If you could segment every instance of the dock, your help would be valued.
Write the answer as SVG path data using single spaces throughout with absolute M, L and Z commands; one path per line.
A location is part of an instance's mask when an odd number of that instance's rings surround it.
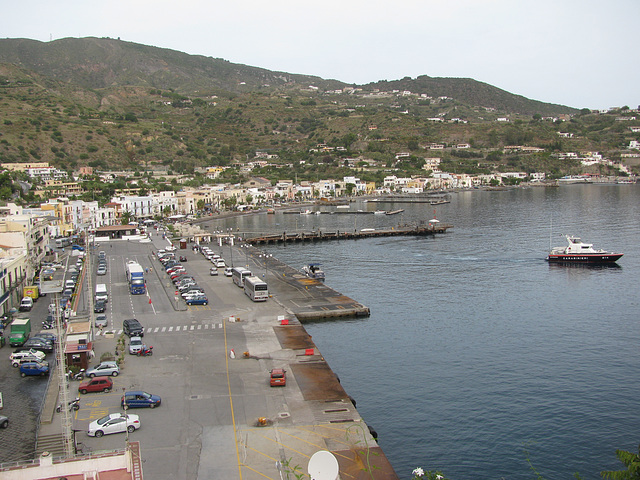
M 369 238 L 400 236 L 428 236 L 446 233 L 448 229 L 453 228 L 452 225 L 440 223 L 429 223 L 429 224 L 414 226 L 399 226 L 394 228 L 378 230 L 372 229 L 365 229 L 358 231 L 322 231 L 290 233 L 283 232 L 282 234 L 268 234 L 246 238 L 244 241 L 252 245 L 264 245 L 286 243 L 295 243 L 312 242 L 336 240 L 355 240 Z

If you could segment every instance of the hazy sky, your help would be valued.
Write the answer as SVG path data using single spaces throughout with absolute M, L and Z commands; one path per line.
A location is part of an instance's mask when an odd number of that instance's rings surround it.
M 358 84 L 426 75 L 437 77 L 468 77 L 532 99 L 580 108 L 637 107 L 640 103 L 640 60 L 637 53 L 640 0 L 394 0 L 327 0 L 315 3 L 294 0 L 185 0 L 181 1 L 111 0 L 27 0 L 4 3 L 0 16 L 0 36 L 10 38 L 27 38 L 44 41 L 68 37 L 109 37 L 196 54 L 221 58 L 237 63 L 292 73 L 314 75 Z

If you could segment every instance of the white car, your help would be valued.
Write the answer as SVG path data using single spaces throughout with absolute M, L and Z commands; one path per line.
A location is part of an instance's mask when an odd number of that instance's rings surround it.
M 140 421 L 138 415 L 130 414 L 112 413 L 90 423 L 87 433 L 90 436 L 101 437 L 106 434 L 121 433 L 127 431 L 131 433 L 140 428 Z
M 226 264 L 224 260 L 225 259 L 219 258 L 215 260 L 215 263 L 214 263 L 217 268 L 226 268 Z
M 43 361 L 45 358 L 45 353 L 41 351 L 33 349 L 25 350 L 18 352 L 13 353 L 9 356 L 13 367 L 19 367 L 21 359 L 32 359 L 35 361 Z
M 225 267 L 224 274 L 225 276 L 230 277 L 233 275 L 233 271 L 232 267 Z
M 177 248 L 173 245 L 170 245 L 165 248 L 166 251 L 175 251 L 176 249 Z
M 142 337 L 136 336 L 130 338 L 129 351 L 130 354 L 135 355 L 142 350 L 142 349 L 144 345 L 141 338 Z

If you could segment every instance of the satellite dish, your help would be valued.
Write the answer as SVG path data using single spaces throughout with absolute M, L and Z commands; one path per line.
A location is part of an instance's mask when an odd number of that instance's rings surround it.
M 339 467 L 338 462 L 334 455 L 330 452 L 321 450 L 312 455 L 308 465 L 308 470 L 311 480 L 337 480 L 339 471 Z

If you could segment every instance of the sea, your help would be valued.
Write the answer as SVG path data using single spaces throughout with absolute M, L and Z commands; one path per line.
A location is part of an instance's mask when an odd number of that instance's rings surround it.
M 380 229 L 435 220 L 453 226 L 446 233 L 430 237 L 391 237 L 263 247 L 266 252 L 297 269 L 310 262 L 322 263 L 327 285 L 371 308 L 371 317 L 306 323 L 305 327 L 367 422 L 378 433 L 378 442 L 401 479 L 410 479 L 415 468 L 441 472 L 447 479 L 571 479 L 577 472 L 583 480 L 600 478 L 600 471 L 625 468 L 616 456 L 616 448 L 637 453 L 640 440 L 640 185 L 588 185 L 510 189 L 503 191 L 463 191 L 449 194 L 450 203 L 440 205 L 355 201 L 348 209 L 315 205 L 312 210 L 352 212 L 403 209 L 396 215 L 369 215 L 352 213 L 311 215 L 261 214 L 217 221 L 211 228 L 250 236 L 259 233 Z M 561 266 L 544 261 L 550 246 L 565 246 L 565 235 L 576 235 L 598 248 L 625 253 L 614 267 Z

